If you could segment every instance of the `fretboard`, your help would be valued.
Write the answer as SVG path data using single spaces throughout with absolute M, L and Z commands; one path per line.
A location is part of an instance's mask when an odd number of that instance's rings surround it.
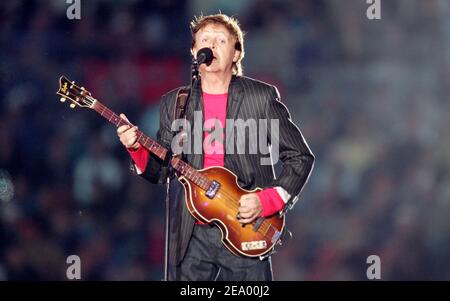
M 168 150 L 152 139 L 139 130 L 137 130 L 137 141 L 151 152 L 157 156 L 162 160 L 165 160 Z M 124 125 L 127 125 L 134 126 L 121 118 L 107 107 L 97 100 L 96 100 L 92 108 L 96 111 L 102 116 L 117 127 Z
M 209 188 L 212 182 L 210 180 L 188 164 L 177 157 L 173 157 L 171 161 L 171 165 L 178 173 L 186 178 L 191 182 L 205 190 Z M 138 130 L 137 133 L 137 141 L 143 146 L 160 158 L 161 160 L 165 160 L 168 150 L 159 144 L 154 140 L 147 136 L 142 132 Z M 93 104 L 92 108 L 96 111 L 102 116 L 117 127 L 124 125 L 134 126 L 121 118 L 107 107 L 97 100 Z
M 171 164 L 173 168 L 190 181 L 194 183 L 201 188 L 205 190 L 206 190 L 211 186 L 211 182 L 208 178 L 204 176 L 194 168 L 187 163 L 178 158 L 179 157 L 175 157 L 171 160 Z

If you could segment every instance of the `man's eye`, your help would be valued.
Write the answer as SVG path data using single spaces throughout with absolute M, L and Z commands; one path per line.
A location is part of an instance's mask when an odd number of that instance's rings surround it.
M 201 38 L 201 42 L 207 42 L 209 40 L 207 38 L 203 38 L 202 40 Z
M 226 42 L 226 40 L 225 39 L 221 39 L 220 42 L 221 44 L 225 44 Z

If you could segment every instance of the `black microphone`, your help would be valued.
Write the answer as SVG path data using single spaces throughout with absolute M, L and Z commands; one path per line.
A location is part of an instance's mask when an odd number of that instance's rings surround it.
M 214 57 L 213 58 L 213 53 L 211 49 L 207 47 L 200 49 L 197 53 L 197 58 L 196 56 L 197 63 L 198 65 L 205 64 L 208 66 L 210 65 Z

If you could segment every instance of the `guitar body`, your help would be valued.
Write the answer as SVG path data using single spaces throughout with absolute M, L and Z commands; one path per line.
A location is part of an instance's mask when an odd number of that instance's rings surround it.
M 259 187 L 251 191 L 243 189 L 238 186 L 236 175 L 226 168 L 220 167 L 211 167 L 197 171 L 207 178 L 219 182 L 220 186 L 213 198 L 208 197 L 205 191 L 198 186 L 190 182 L 186 177 L 182 176 L 178 178 L 185 188 L 187 207 L 193 216 L 198 220 L 205 223 L 213 223 L 219 227 L 222 233 L 222 240 L 225 246 L 234 254 L 252 257 L 262 256 L 270 251 L 278 242 L 284 227 L 285 221 L 284 217 L 277 214 L 267 218 L 262 219 L 255 229 L 255 222 L 243 225 L 238 221 L 237 217 L 240 197 L 245 194 L 261 190 Z

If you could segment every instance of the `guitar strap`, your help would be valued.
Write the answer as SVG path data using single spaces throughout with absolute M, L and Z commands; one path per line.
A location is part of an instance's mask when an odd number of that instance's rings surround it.
M 165 243 L 164 280 L 168 282 L 169 260 L 169 250 L 170 230 L 169 232 L 170 224 L 170 184 L 171 178 L 173 175 L 173 170 L 169 163 L 173 156 L 173 155 L 169 148 L 169 151 L 165 158 L 164 162 L 169 168 L 169 175 L 167 178 L 167 187 L 165 205 Z M 176 98 L 176 102 L 174 107 L 173 116 L 172 122 L 179 118 L 184 118 L 186 123 L 185 112 L 187 102 L 189 98 L 190 89 L 185 86 L 180 88 L 177 92 Z M 181 222 L 183 210 L 179 210 L 177 214 L 178 214 L 178 218 Z M 177 272 L 177 278 L 180 272 Z M 180 142 L 183 143 L 183 141 Z
M 176 99 L 176 103 L 174 108 L 173 119 L 174 120 L 181 118 L 185 118 L 185 110 L 189 96 L 190 90 L 187 86 L 184 86 L 179 89 L 177 93 Z
M 184 119 L 184 125 L 183 127 L 185 130 L 186 126 L 186 115 L 185 117 L 187 105 L 189 99 L 190 93 L 190 88 L 187 86 L 183 86 L 177 91 L 176 100 L 175 107 L 174 105 L 173 119 L 172 121 L 179 119 Z M 184 140 L 182 140 L 178 142 L 181 147 L 183 147 Z M 182 136 L 182 139 L 184 139 L 184 136 Z M 178 155 L 180 154 L 176 154 L 174 155 Z
M 185 111 L 189 97 L 190 90 L 187 86 L 183 86 L 177 91 L 176 100 L 172 116 L 173 117 L 172 122 L 177 119 L 182 118 L 184 118 L 185 121 L 184 128 L 186 128 L 186 124 Z M 180 154 L 173 154 L 170 148 L 163 162 L 163 166 L 169 166 L 171 161 L 172 157 L 180 155 Z M 179 141 L 179 145 L 183 146 L 183 141 Z M 177 133 L 173 133 L 175 137 Z

